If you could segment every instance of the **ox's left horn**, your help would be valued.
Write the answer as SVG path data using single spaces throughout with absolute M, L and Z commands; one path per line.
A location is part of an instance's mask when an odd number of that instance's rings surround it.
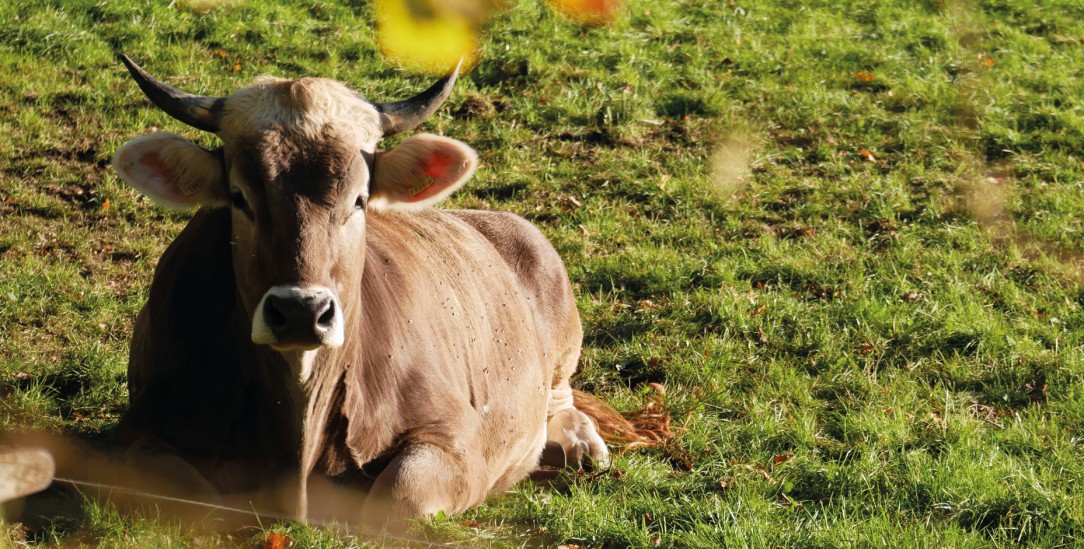
M 153 77 L 125 55 L 120 53 L 119 59 L 126 67 L 142 91 L 153 103 L 175 119 L 203 131 L 216 132 L 220 130 L 220 119 L 225 103 L 225 98 L 193 95 L 164 84 Z
M 373 103 L 381 115 L 383 135 L 388 136 L 412 129 L 420 124 L 436 111 L 450 95 L 463 62 L 461 59 L 454 70 L 427 89 L 414 97 L 403 101 L 388 103 Z

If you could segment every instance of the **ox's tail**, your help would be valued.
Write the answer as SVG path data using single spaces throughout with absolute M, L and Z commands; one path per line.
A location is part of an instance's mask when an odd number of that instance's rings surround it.
M 670 417 L 663 407 L 654 402 L 641 411 L 625 413 L 619 412 L 600 398 L 581 391 L 573 390 L 573 403 L 575 408 L 589 417 L 597 424 L 600 436 L 609 444 L 619 446 L 621 451 L 647 447 L 662 446 L 668 443 L 673 437 L 670 427 Z

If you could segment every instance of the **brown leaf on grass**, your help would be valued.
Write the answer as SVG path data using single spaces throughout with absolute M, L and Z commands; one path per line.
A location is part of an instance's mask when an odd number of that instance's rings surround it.
M 768 339 L 760 326 L 758 326 L 757 329 L 757 333 L 758 341 L 762 344 L 766 344 L 768 343 Z
M 563 212 L 568 212 L 581 207 L 582 203 L 577 199 L 573 196 L 570 195 L 563 197 L 562 202 L 561 208 Z
M 853 74 L 854 78 L 860 82 L 864 83 L 868 83 L 872 82 L 875 78 L 872 72 L 868 71 L 858 71 Z
M 607 24 L 613 21 L 620 12 L 624 4 L 623 0 L 546 0 L 550 5 L 563 15 L 581 24 L 592 26 Z
M 759 466 L 755 467 L 751 465 L 745 464 L 743 468 L 751 472 L 759 474 L 764 480 L 770 483 L 774 483 L 774 480 L 768 472 Z
M 110 199 L 106 198 L 101 204 L 101 209 L 102 211 L 106 211 L 110 209 L 111 205 Z
M 876 162 L 877 160 L 873 154 L 868 150 L 864 149 L 860 149 L 857 153 L 865 159 L 871 162 Z
M 754 310 L 749 312 L 748 315 L 752 317 L 758 316 L 762 314 L 767 310 L 767 304 L 762 304 Z
M 293 540 L 287 535 L 275 532 L 270 532 L 264 542 L 264 549 L 287 549 L 293 546 Z
M 791 459 L 794 456 L 791 454 L 781 454 L 773 457 L 772 461 L 773 465 L 779 465 Z

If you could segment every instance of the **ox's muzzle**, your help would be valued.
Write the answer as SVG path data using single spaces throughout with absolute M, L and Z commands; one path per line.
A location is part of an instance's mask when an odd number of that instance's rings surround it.
M 280 351 L 340 347 L 344 341 L 344 324 L 341 304 L 335 294 L 328 288 L 316 286 L 302 287 L 290 285 L 279 285 L 271 288 L 266 292 L 257 307 L 252 320 L 252 341 L 257 344 L 267 344 Z

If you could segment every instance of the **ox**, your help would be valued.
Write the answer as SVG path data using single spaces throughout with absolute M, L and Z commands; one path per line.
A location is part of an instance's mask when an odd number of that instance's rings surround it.
M 558 449 L 570 463 L 607 463 L 609 456 L 595 418 L 610 411 L 575 402 L 569 382 L 580 354 L 582 329 L 563 261 L 541 233 L 526 220 L 506 212 L 437 210 L 430 208 L 466 182 L 478 164 L 476 153 L 461 141 L 429 134 L 412 135 L 390 150 L 377 150 L 380 139 L 413 128 L 434 112 L 449 95 L 459 69 L 410 100 L 382 104 L 370 102 L 336 81 L 314 78 L 292 80 L 264 77 L 226 98 L 190 95 L 156 80 L 124 55 L 120 58 L 148 99 L 175 119 L 221 138 L 221 148 L 209 151 L 174 133 L 155 133 L 129 141 L 115 154 L 114 165 L 122 179 L 160 205 L 199 209 L 161 258 L 132 339 L 128 374 L 131 407 L 116 431 L 118 447 L 129 463 L 165 476 L 180 491 L 208 494 L 249 493 L 284 482 L 290 486 L 289 505 L 303 516 L 310 511 L 306 490 L 315 479 L 366 489 L 356 510 L 336 510 L 351 520 L 380 522 L 468 509 L 537 469 L 543 449 Z

